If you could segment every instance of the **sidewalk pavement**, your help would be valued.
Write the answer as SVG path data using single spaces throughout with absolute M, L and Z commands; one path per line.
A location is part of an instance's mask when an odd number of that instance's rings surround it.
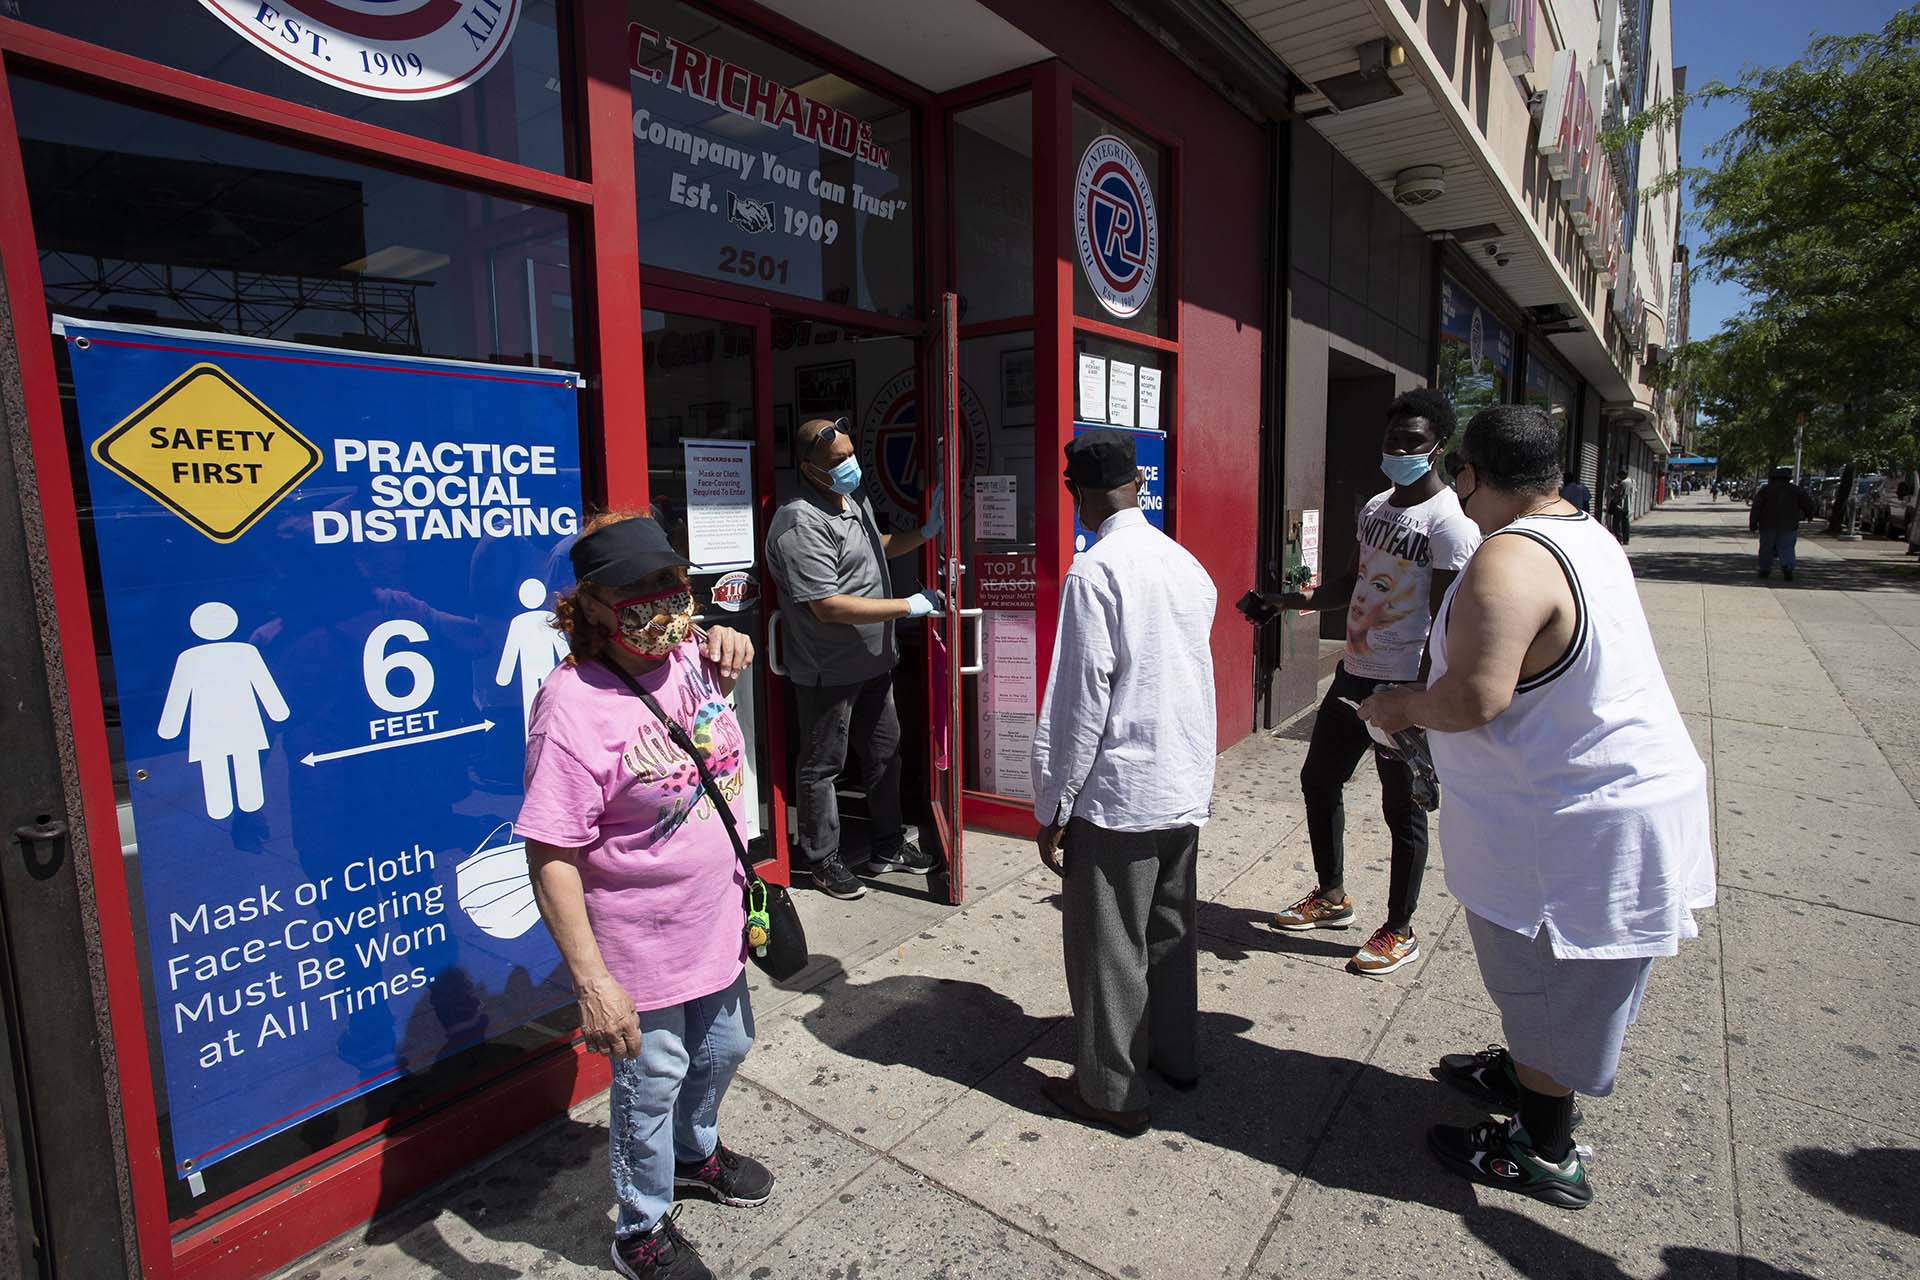
M 1225 754 L 1200 860 L 1204 1083 L 1192 1094 L 1156 1093 L 1154 1129 L 1132 1141 L 1067 1122 L 1038 1095 L 1039 1079 L 1068 1070 L 1055 882 L 1024 843 L 969 834 L 966 907 L 946 910 L 895 877 L 858 904 L 801 895 L 817 963 L 788 989 L 755 988 L 758 1042 L 722 1114 L 726 1141 L 765 1159 L 781 1178 L 772 1203 L 753 1211 L 687 1204 L 681 1224 L 717 1274 L 758 1280 L 953 1277 L 1266 1277 L 1361 1274 L 1761 1280 L 1890 1276 L 1920 1261 L 1920 999 L 1907 964 L 1920 944 L 1920 578 L 1894 547 L 1802 540 L 1798 582 L 1757 582 L 1742 508 L 1696 496 L 1641 521 L 1631 547 L 1668 678 L 1712 772 L 1722 901 L 1678 959 L 1658 962 L 1612 1098 L 1583 1105 L 1596 1204 L 1575 1214 L 1467 1183 L 1440 1170 L 1423 1146 L 1426 1126 L 1477 1112 L 1428 1073 L 1438 1056 L 1501 1038 L 1436 848 L 1419 917 L 1424 959 L 1383 981 L 1349 975 L 1343 964 L 1384 909 L 1387 843 L 1371 769 L 1358 772 L 1349 801 L 1350 885 L 1363 926 L 1344 934 L 1276 935 L 1256 922 L 1313 885 L 1298 779 L 1308 723 L 1245 741 Z M 288 1269 L 298 1279 L 594 1275 L 606 1271 L 610 1216 L 603 1095 L 480 1166 Z

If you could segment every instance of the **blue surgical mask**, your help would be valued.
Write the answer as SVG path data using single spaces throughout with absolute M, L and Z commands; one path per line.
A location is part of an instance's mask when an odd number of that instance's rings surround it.
M 1418 481 L 1431 470 L 1433 458 L 1431 453 L 1412 455 L 1382 453 L 1381 471 L 1397 486 L 1408 486 Z
M 851 495 L 859 489 L 862 478 L 862 473 L 857 457 L 850 456 L 827 472 L 831 489 L 839 495 Z

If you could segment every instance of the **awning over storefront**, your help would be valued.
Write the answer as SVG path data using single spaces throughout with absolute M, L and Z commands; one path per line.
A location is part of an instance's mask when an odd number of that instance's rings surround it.
M 1696 467 L 1717 465 L 1717 457 L 1686 456 L 1670 457 L 1668 461 L 1670 466 L 1679 467 Z

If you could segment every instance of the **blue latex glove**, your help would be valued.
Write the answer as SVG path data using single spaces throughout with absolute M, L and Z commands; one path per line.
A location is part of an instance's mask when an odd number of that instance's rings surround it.
M 930 541 L 943 531 L 945 514 L 944 493 L 944 481 L 936 485 L 931 501 L 930 515 L 926 523 L 921 526 L 920 532 L 923 538 Z
M 926 589 L 907 598 L 909 609 L 909 618 L 918 618 L 945 611 L 945 602 L 942 593 L 934 589 Z

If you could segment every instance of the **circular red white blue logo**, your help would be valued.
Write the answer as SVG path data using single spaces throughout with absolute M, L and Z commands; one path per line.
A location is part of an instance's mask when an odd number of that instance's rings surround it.
M 1148 176 L 1137 155 L 1125 141 L 1112 135 L 1102 135 L 1091 141 L 1078 167 L 1075 187 L 1074 216 L 1077 251 L 1085 275 L 1100 304 L 1112 314 L 1125 318 L 1138 314 L 1147 303 L 1155 281 L 1158 259 L 1158 220 Z
M 445 96 L 466 89 L 492 67 L 510 43 L 523 0 L 200 0 L 201 5 L 267 53 L 316 79 L 364 96 L 414 100 Z
M 878 509 L 901 521 L 918 523 L 927 481 L 919 447 L 921 429 L 917 421 L 917 379 L 913 370 L 905 370 L 886 381 L 870 403 L 862 423 L 861 453 L 867 488 Z M 963 484 L 987 471 L 990 461 L 990 444 L 986 414 L 971 386 L 962 380 L 960 402 L 961 467 Z

